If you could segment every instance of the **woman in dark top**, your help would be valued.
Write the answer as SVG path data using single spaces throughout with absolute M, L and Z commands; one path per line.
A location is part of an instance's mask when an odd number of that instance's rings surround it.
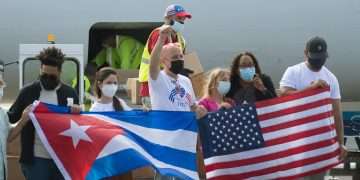
M 268 99 L 276 97 L 276 95 L 274 87 L 270 77 L 262 73 L 259 64 L 257 60 L 253 54 L 249 52 L 244 52 L 235 57 L 232 63 L 231 72 L 230 82 L 231 84 L 230 89 L 226 96 L 233 105 L 237 105 L 245 103 L 254 103 L 254 102 Z

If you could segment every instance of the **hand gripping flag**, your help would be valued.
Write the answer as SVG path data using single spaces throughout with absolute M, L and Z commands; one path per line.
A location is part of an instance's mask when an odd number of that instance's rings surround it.
M 199 121 L 200 135 L 203 147 L 205 163 L 206 175 L 208 179 L 217 179 L 221 180 L 236 179 L 295 179 L 301 177 L 310 175 L 324 171 L 333 167 L 340 163 L 338 159 L 339 153 L 339 144 L 337 141 L 329 89 L 327 88 L 306 91 L 292 95 L 259 102 L 255 104 L 245 104 L 239 107 L 232 109 L 209 114 L 203 119 Z
M 190 112 L 172 112 L 158 111 L 144 112 L 142 111 L 81 113 L 80 115 L 69 114 L 69 108 L 56 106 L 37 102 L 32 113 L 30 113 L 30 117 L 41 140 L 63 175 L 65 179 L 69 179 L 80 180 L 84 179 L 88 180 L 99 179 L 120 174 L 136 168 L 151 165 L 162 174 L 178 177 L 182 179 L 197 179 L 196 166 L 196 153 L 197 127 L 194 114 Z

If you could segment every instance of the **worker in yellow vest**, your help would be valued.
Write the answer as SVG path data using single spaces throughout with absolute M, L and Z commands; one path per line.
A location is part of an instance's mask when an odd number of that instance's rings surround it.
M 156 28 L 151 32 L 149 37 L 144 48 L 141 61 L 139 73 L 140 91 L 141 100 L 144 108 L 151 109 L 151 104 L 149 96 L 149 89 L 148 85 L 149 69 L 150 59 L 151 53 L 158 39 L 159 35 L 159 28 Z M 177 42 L 181 45 L 181 49 L 185 52 L 185 46 L 186 48 L 185 40 L 181 34 L 184 29 L 184 24 L 186 19 L 192 17 L 191 14 L 187 13 L 182 6 L 173 4 L 167 7 L 164 16 L 164 25 L 171 25 L 172 29 L 175 31 L 166 39 L 165 44 L 172 42 Z
M 139 68 L 142 57 L 144 46 L 142 43 L 132 37 L 124 35 L 114 35 L 106 38 L 103 43 L 103 49 L 97 54 L 95 58 L 92 62 L 96 63 L 97 67 L 110 66 L 116 69 L 123 69 L 127 70 L 132 69 L 137 69 Z

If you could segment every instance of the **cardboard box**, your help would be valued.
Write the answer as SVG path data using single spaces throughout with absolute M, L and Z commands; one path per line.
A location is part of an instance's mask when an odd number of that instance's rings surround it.
M 200 73 L 204 72 L 203 68 L 201 64 L 197 54 L 196 52 L 192 52 L 192 53 L 187 54 L 183 57 L 185 58 L 184 67 L 193 71 L 195 72 L 191 75 L 196 75 Z
M 16 156 L 20 155 L 20 135 L 10 143 L 7 143 L 7 154 L 12 156 Z
M 9 156 L 7 157 L 8 163 L 8 180 L 25 180 L 24 176 L 23 176 L 19 162 L 19 157 L 17 156 Z
M 191 76 L 190 77 L 194 91 L 196 98 L 199 99 L 204 96 L 204 91 L 207 81 L 208 73 L 204 72 L 202 72 Z
M 128 92 L 128 96 L 131 98 L 131 102 L 132 104 L 137 105 L 141 104 L 140 91 L 140 81 L 139 83 L 138 78 L 128 78 L 127 83 Z
M 137 169 L 132 171 L 133 177 L 133 179 L 153 179 L 155 177 L 155 173 L 152 167 L 148 166 L 149 167 L 145 167 L 139 168 Z
M 118 74 L 119 85 L 120 84 L 126 84 L 128 80 L 128 78 L 137 78 L 139 73 L 139 70 L 122 70 L 118 69 L 116 70 Z

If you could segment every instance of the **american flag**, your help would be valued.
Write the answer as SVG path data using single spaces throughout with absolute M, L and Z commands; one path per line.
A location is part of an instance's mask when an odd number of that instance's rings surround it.
M 336 138 L 336 133 L 330 96 L 329 88 L 304 91 L 288 96 L 273 99 L 259 102 L 255 104 L 244 104 L 233 109 L 211 113 L 199 122 L 201 140 L 205 162 L 206 175 L 208 179 L 289 179 L 293 179 L 318 173 L 325 171 L 335 166 L 341 162 L 338 160 L 339 150 L 339 144 Z

